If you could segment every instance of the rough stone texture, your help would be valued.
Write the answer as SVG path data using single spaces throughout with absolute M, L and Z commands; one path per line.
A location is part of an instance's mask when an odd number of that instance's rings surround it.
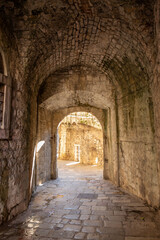
M 35 175 L 34 173 L 35 181 L 35 186 L 40 184 L 50 179 L 51 175 L 51 128 L 52 116 L 51 112 L 47 111 L 48 110 L 42 111 L 42 109 L 39 109 L 39 121 L 38 126 L 39 126 L 37 139 L 37 143 L 35 169 Z
M 160 42 L 159 16 L 160 4 L 159 0 L 135 0 L 131 1 L 127 0 L 98 0 L 38 1 L 5 1 L 1 0 L 0 5 L 0 49 L 4 51 L 8 73 L 12 82 L 11 116 L 9 138 L 5 140 L 0 139 L 0 222 L 9 219 L 26 208 L 29 201 L 34 183 L 33 172 L 34 168 L 33 159 L 38 138 L 39 122 L 40 107 L 37 107 L 37 102 L 44 108 L 52 111 L 53 123 L 53 129 L 48 133 L 51 138 L 52 151 L 50 155 L 52 164 L 51 177 L 56 170 L 54 134 L 63 114 L 58 111 L 68 114 L 72 107 L 81 108 L 85 111 L 90 108 L 96 108 L 98 113 L 103 113 L 102 122 L 104 134 L 105 174 L 114 182 L 121 185 L 154 206 L 159 207 L 160 171 L 159 161 L 160 155 L 160 126 L 159 121 L 160 117 L 159 104 L 160 100 L 159 87 L 159 68 L 160 56 L 159 52 Z
M 160 184 L 160 142 L 160 126 L 159 122 L 160 116 L 160 107 L 159 109 L 160 97 L 159 91 L 160 83 L 160 66 L 159 62 L 160 58 L 160 16 L 159 18 L 160 10 L 160 1 L 156 1 L 155 8 L 155 39 L 154 37 L 155 43 L 154 41 L 156 60 L 155 58 L 154 73 L 154 78 L 153 82 L 151 86 L 152 92 L 153 106 L 154 112 L 154 116 L 155 138 L 156 158 L 155 160 L 157 164 L 157 169 L 159 177 L 159 179 L 158 183 Z
M 97 167 L 85 166 L 80 164 L 76 165 L 66 165 L 66 161 L 59 161 L 59 167 L 60 171 L 58 180 L 49 181 L 38 187 L 36 192 L 33 197 L 28 209 L 10 222 L 0 227 L 0 240 L 14 240 L 18 239 L 35 240 L 78 239 L 89 240 L 160 240 L 160 231 L 159 227 L 160 221 L 160 213 L 154 209 L 148 206 L 142 201 L 137 198 L 126 193 L 119 188 L 114 186 L 111 182 L 102 179 L 102 169 Z M 80 198 L 78 196 L 84 192 L 87 194 L 96 194 L 97 198 L 92 199 Z
M 59 148 L 58 152 L 59 154 L 58 158 L 64 160 L 80 161 L 80 163 L 85 164 L 89 164 L 93 165 L 95 164 L 101 166 L 103 165 L 103 134 L 102 129 L 90 126 L 87 124 L 77 123 L 79 124 L 69 124 L 69 125 L 62 122 L 59 127 L 58 129 L 59 141 Z M 76 148 L 75 144 L 80 146 L 79 147 L 79 154 L 78 156 L 75 152 L 75 148 Z
M 12 34 L 13 34 L 7 26 L 4 27 L 4 23 L 2 19 L 0 19 L 0 44 L 3 49 L 5 56 L 7 64 L 7 68 L 9 69 L 9 74 L 12 80 L 12 90 L 11 119 L 10 138 L 6 140 L 0 140 L 0 207 L 0 222 L 5 221 L 18 213 L 22 212 L 27 207 L 29 199 L 29 162 L 27 162 L 27 144 L 28 136 L 27 129 L 29 125 L 27 120 L 28 116 L 28 112 L 26 111 L 28 104 L 27 102 L 28 98 L 28 93 L 25 84 L 23 76 L 23 62 L 18 57 L 17 50 L 15 46 L 15 40 Z
M 97 108 L 104 109 L 113 108 L 115 101 L 114 99 L 115 95 L 114 87 L 106 76 L 106 75 L 94 68 L 86 67 L 80 66 L 82 67 L 73 67 L 69 70 L 62 70 L 48 77 L 44 83 L 40 88 L 39 101 L 40 106 L 47 109 L 52 111 L 63 108 L 67 107 L 80 106 L 92 106 Z
M 43 145 L 37 156 L 37 161 L 38 163 L 40 158 L 43 163 L 41 166 L 36 164 L 39 169 L 37 173 L 39 172 L 39 175 L 45 176 L 49 176 L 47 171 L 50 171 L 51 174 L 51 178 L 56 178 L 58 173 L 57 170 L 57 128 L 60 122 L 69 114 L 73 112 L 86 111 L 93 114 L 98 119 L 101 124 L 103 131 L 103 143 L 104 159 L 110 159 L 110 161 L 104 162 L 104 176 L 106 179 L 111 178 L 117 184 L 117 146 L 115 143 L 116 136 L 115 132 L 114 125 L 110 128 L 110 122 L 111 120 L 107 117 L 108 111 L 99 109 L 92 107 L 85 107 L 81 107 L 77 107 L 67 108 L 52 112 L 52 118 L 49 111 L 40 107 L 39 112 L 39 129 L 38 131 L 39 141 L 44 141 Z M 46 146 L 48 141 L 46 142 L 44 133 L 46 133 L 50 136 L 50 140 L 51 148 Z M 112 123 L 114 120 L 114 113 L 111 117 Z M 112 131 L 113 135 L 112 136 L 112 140 L 109 131 Z M 43 159 L 46 154 L 49 158 L 45 158 L 46 162 Z M 46 167 L 42 165 L 46 163 Z M 50 170 L 49 169 L 50 163 L 51 165 Z M 108 123 L 106 123 L 107 119 L 108 119 Z M 44 182 L 44 180 L 40 182 Z
M 119 165 L 120 169 L 119 173 L 120 179 L 120 185 L 135 194 L 142 198 L 147 200 L 147 202 L 155 206 L 159 204 L 159 200 L 158 189 L 159 188 L 158 179 L 157 163 L 155 155 L 154 134 L 155 131 L 154 126 L 153 105 L 152 100 L 149 93 L 147 91 L 143 92 L 139 92 L 136 96 L 129 99 L 128 103 L 125 103 L 125 100 L 120 102 L 119 112 L 118 117 L 119 115 Z
M 53 112 L 53 117 L 52 118 L 53 122 L 52 133 L 53 144 L 52 159 L 52 166 L 55 165 L 56 167 L 56 144 L 57 126 L 62 119 L 56 112 L 54 117 L 54 111 L 57 111 L 57 109 L 62 109 L 65 113 L 65 109 L 69 108 L 68 113 L 70 113 L 70 107 L 74 107 L 78 106 L 83 108 L 85 112 L 90 112 L 94 106 L 96 115 L 101 111 L 103 116 L 97 117 L 101 123 L 103 130 L 104 136 L 104 177 L 106 178 L 110 177 L 115 183 L 118 183 L 117 177 L 118 173 L 117 168 L 117 148 L 116 119 L 115 94 L 114 87 L 103 73 L 96 70 L 92 68 L 80 67 L 73 67 L 70 71 L 66 70 L 61 72 L 57 72 L 46 80 L 46 82 L 41 86 L 38 100 L 41 108 L 46 109 Z M 51 175 L 55 178 L 57 174 L 53 169 Z
M 0 54 L 0 73 L 3 74 L 4 74 L 4 66 L 3 61 L 2 54 Z

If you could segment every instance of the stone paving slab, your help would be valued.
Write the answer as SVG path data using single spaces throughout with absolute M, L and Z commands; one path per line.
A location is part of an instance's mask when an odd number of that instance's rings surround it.
M 160 240 L 160 213 L 149 207 L 142 201 L 122 191 L 122 189 L 118 188 L 108 181 L 102 179 L 102 169 L 98 168 L 80 165 L 68 169 L 65 161 L 60 161 L 60 167 L 59 178 L 48 182 L 38 187 L 27 210 L 8 223 L 0 227 L 0 240 L 61 240 L 59 239 L 68 240 L 74 239 L 95 240 Z M 84 193 L 87 198 L 79 198 L 78 195 Z M 96 198 L 90 196 L 98 196 Z

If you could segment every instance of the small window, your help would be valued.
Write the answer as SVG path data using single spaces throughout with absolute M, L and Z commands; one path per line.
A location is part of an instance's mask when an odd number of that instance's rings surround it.
M 3 61 L 2 55 L 0 53 L 0 73 L 4 74 L 4 70 Z
M 1 48 L 0 49 L 0 139 L 8 139 L 9 137 L 10 118 L 11 97 L 11 81 L 9 75 L 8 77 L 7 67 L 4 55 Z
M 5 88 L 4 84 L 0 83 L 0 128 L 4 127 L 3 126 L 3 122 L 4 116 L 3 118 L 4 109 L 3 111 L 4 105 L 4 88 Z

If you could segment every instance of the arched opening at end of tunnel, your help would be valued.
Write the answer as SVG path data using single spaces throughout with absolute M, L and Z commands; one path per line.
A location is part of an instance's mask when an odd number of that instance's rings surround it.
M 31 184 L 33 190 L 35 187 L 44 183 L 47 181 L 62 178 L 75 180 L 76 177 L 81 178 L 88 177 L 92 179 L 111 179 L 116 159 L 116 155 L 113 155 L 113 150 L 116 150 L 115 140 L 116 138 L 114 128 L 115 124 L 113 124 L 115 118 L 114 112 L 111 112 L 110 109 L 98 109 L 94 107 L 90 107 L 82 106 L 65 108 L 54 111 L 50 111 L 47 109 L 39 106 L 38 111 L 38 125 L 37 142 L 34 157 Z M 114 175 L 116 178 L 116 173 Z
M 59 124 L 57 128 L 57 151 L 56 158 L 57 156 L 58 176 L 60 178 L 71 178 L 76 176 L 80 178 L 89 177 L 94 179 L 95 177 L 102 178 L 103 169 L 104 165 L 103 142 L 103 130 L 100 122 L 95 116 L 88 112 L 73 112 L 65 117 Z

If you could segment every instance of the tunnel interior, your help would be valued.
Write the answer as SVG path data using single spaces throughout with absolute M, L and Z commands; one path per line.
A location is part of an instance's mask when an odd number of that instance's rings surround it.
M 0 150 L 1 157 L 0 166 L 0 223 L 8 220 L 26 209 L 30 200 L 31 196 L 37 185 L 51 179 L 56 179 L 58 175 L 56 155 L 57 137 L 57 126 L 64 117 L 73 112 L 88 112 L 94 115 L 99 121 L 103 130 L 104 167 L 103 176 L 122 188 L 144 200 L 152 206 L 159 207 L 160 199 L 159 148 L 160 138 L 159 84 L 158 78 L 159 74 L 159 6 L 158 1 L 140 1 L 136 0 L 130 1 L 109 0 L 101 1 L 84 0 L 34 1 L 29 0 L 16 2 L 11 0 L 0 2 L 0 51 L 3 50 L 3 54 L 0 58 Z M 44 172 L 37 173 L 41 167 Z M 6 69 L 3 73 L 2 65 Z

